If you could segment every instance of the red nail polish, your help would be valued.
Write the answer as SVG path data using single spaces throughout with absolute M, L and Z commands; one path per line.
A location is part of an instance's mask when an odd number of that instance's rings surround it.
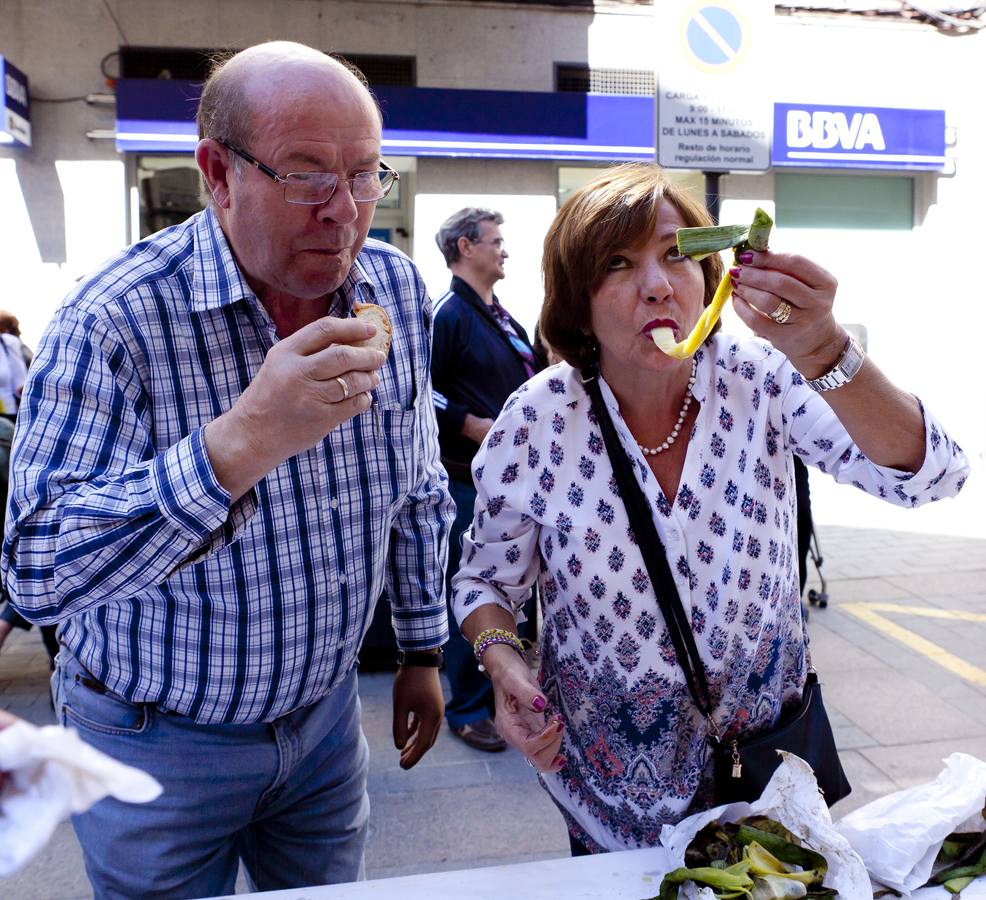
M 738 281 L 740 277 L 741 269 L 738 267 L 733 267 L 729 269 L 729 274 L 734 281 Z
M 564 766 L 567 762 L 566 758 L 562 755 L 558 754 L 552 762 L 552 767 L 559 766 Z
M 536 711 L 541 712 L 546 708 L 546 701 L 544 697 L 536 696 L 532 702 L 532 706 Z
M 752 251 L 744 251 L 737 256 L 738 261 L 744 264 L 748 264 L 752 263 L 753 259 L 753 255 Z

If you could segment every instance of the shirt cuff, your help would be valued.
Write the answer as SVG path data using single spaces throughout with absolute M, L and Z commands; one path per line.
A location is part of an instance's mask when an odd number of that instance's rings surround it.
M 449 639 L 448 617 L 445 603 L 442 601 L 431 605 L 398 608 L 391 604 L 392 621 L 397 639 L 398 646 L 405 650 L 422 650 L 431 649 L 445 644 Z
M 231 504 L 231 496 L 217 480 L 205 447 L 203 428 L 199 428 L 152 461 L 151 478 L 158 506 L 164 518 L 180 532 L 202 542 L 218 531 L 228 532 L 227 541 L 236 538 L 256 509 L 257 502 L 255 491 L 250 491 L 235 504 Z

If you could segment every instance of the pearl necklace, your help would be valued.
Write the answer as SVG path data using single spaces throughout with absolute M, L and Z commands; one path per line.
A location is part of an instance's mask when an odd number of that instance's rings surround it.
M 670 434 L 660 446 L 653 448 L 648 448 L 638 442 L 638 446 L 645 456 L 655 456 L 669 449 L 674 443 L 678 436 L 692 401 L 692 388 L 696 380 L 697 360 L 693 357 L 691 373 L 686 390 L 684 400 L 675 425 Z

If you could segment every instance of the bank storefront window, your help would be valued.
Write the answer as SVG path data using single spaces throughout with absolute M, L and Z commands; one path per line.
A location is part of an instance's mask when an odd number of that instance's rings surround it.
M 787 228 L 861 229 L 884 230 L 911 230 L 914 226 L 914 177 L 904 175 L 779 173 L 775 174 L 776 221 Z

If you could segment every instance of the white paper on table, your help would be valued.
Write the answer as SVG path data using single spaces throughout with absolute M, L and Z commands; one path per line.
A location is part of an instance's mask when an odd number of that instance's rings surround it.
M 751 804 L 743 802 L 724 805 L 694 815 L 674 825 L 663 825 L 660 841 L 672 856 L 672 869 L 685 865 L 685 849 L 698 832 L 711 821 L 732 822 L 751 816 L 762 815 L 778 821 L 809 847 L 825 857 L 828 868 L 823 884 L 836 889 L 842 900 L 872 900 L 871 884 L 862 860 L 833 825 L 829 811 L 819 791 L 813 770 L 807 763 L 793 754 L 781 751 L 782 762 L 773 775 L 760 798 Z M 714 896 L 707 887 L 696 891 L 698 897 L 709 898 Z
M 44 846 L 59 823 L 70 814 L 82 812 L 109 794 L 123 802 L 142 803 L 156 799 L 162 792 L 160 784 L 145 772 L 118 762 L 82 741 L 75 730 L 56 726 L 37 727 L 22 720 L 0 731 L 0 771 L 8 773 L 0 795 L 0 877 L 10 875 L 25 864 Z
M 909 895 L 928 881 L 943 840 L 953 832 L 983 832 L 986 828 L 982 813 L 986 795 L 986 762 L 964 753 L 954 753 L 944 760 L 945 767 L 935 780 L 882 797 L 848 814 L 837 823 L 836 827 L 862 857 L 873 880 Z M 934 893 L 943 897 L 948 896 L 943 888 L 936 888 Z

